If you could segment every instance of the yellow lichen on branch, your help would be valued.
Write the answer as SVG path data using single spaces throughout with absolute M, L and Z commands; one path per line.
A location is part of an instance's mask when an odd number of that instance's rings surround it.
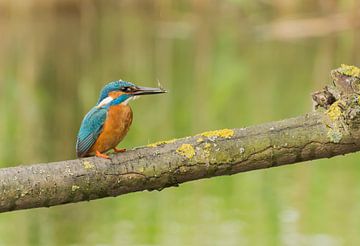
M 204 157 L 207 158 L 210 156 L 211 152 L 211 145 L 210 143 L 206 143 L 204 146 L 203 150 L 204 152 Z
M 342 64 L 341 67 L 340 69 L 339 67 L 339 70 L 342 74 L 353 77 L 357 77 L 360 78 L 360 69 L 358 67 L 349 65 Z
M 341 115 L 341 108 L 339 106 L 339 101 L 336 101 L 338 102 L 333 103 L 327 111 L 326 113 L 332 121 L 338 120 Z
M 332 104 L 326 112 L 326 115 L 330 118 L 331 122 L 328 126 L 329 128 L 328 133 L 327 131 L 327 136 L 331 142 L 335 143 L 339 143 L 342 139 L 343 135 L 340 129 L 343 127 L 340 122 L 341 120 L 342 110 L 339 105 L 343 102 L 340 100 Z
M 233 136 L 234 135 L 234 131 L 231 129 L 223 129 L 221 130 L 209 131 L 201 133 L 200 135 L 208 138 L 219 137 L 225 138 L 229 138 Z
M 80 189 L 80 187 L 76 185 L 72 185 L 72 191 L 74 192 L 79 189 Z
M 192 145 L 190 144 L 183 144 L 175 151 L 178 153 L 183 156 L 188 157 L 186 158 L 190 159 L 195 156 L 195 151 Z
M 197 143 L 200 143 L 204 141 L 205 140 L 201 137 L 197 139 Z
M 86 169 L 90 169 L 94 168 L 94 166 L 91 162 L 87 161 L 84 161 L 83 163 L 83 167 Z

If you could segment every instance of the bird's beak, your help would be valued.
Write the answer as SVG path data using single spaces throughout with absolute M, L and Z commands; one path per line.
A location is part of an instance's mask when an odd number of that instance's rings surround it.
M 145 87 L 138 86 L 135 88 L 137 89 L 130 93 L 136 96 L 144 95 L 157 94 L 166 93 L 167 91 L 161 88 L 157 88 Z

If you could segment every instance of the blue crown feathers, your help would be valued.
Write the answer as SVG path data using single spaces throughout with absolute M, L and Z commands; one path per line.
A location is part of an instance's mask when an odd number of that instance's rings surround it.
M 121 87 L 135 86 L 133 83 L 125 81 L 119 80 L 117 81 L 111 82 L 104 86 L 100 93 L 99 99 L 98 100 L 97 105 L 104 99 L 109 96 L 107 95 L 112 91 L 120 90 Z

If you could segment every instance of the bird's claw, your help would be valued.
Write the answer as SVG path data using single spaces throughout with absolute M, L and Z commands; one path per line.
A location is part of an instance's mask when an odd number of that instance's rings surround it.
M 98 152 L 97 150 L 95 155 L 100 158 L 109 159 L 111 159 L 108 155 L 100 153 L 99 150 Z
M 124 148 L 119 148 L 121 149 L 114 147 L 113 149 L 115 153 L 121 153 L 126 152 L 126 149 Z

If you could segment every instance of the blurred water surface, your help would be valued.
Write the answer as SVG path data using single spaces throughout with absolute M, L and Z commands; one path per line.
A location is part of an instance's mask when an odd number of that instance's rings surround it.
M 83 115 L 96 103 L 99 90 L 107 82 L 121 78 L 146 86 L 156 86 L 158 80 L 170 92 L 165 95 L 142 98 L 132 103 L 135 118 L 131 130 L 121 146 L 127 148 L 144 145 L 160 140 L 181 137 L 212 129 L 241 127 L 303 114 L 311 110 L 310 93 L 329 82 L 329 71 L 343 63 L 360 64 L 359 27 L 358 23 L 360 7 L 356 1 L 253 1 L 243 0 L 209 1 L 54 1 L 2 1 L 0 3 L 0 165 L 4 167 L 26 163 L 46 162 L 75 158 L 74 146 L 77 131 Z M 142 192 L 119 197 L 49 208 L 0 214 L 0 245 L 360 245 L 360 170 L 357 153 L 346 156 L 303 164 L 193 182 L 159 192 Z

